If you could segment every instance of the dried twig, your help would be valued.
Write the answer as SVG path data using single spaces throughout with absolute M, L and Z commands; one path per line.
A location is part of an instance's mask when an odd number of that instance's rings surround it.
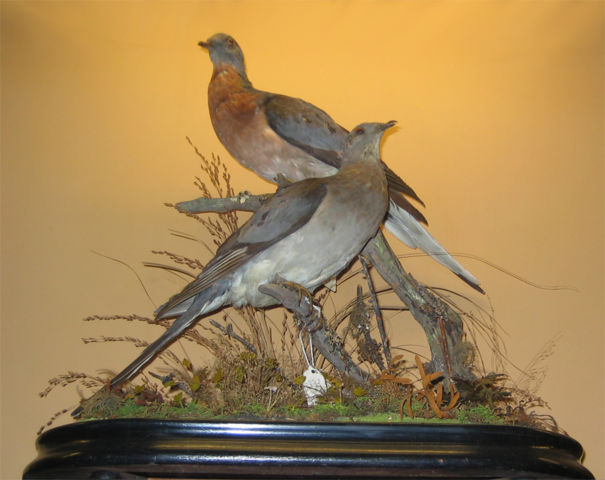
M 247 349 L 257 355 L 258 355 L 257 349 L 245 339 L 241 336 L 234 332 L 232 324 L 228 324 L 226 327 L 211 319 L 209 322 L 211 325 L 220 330 L 223 334 L 240 342 Z
M 383 319 L 376 295 L 367 263 L 364 258 L 360 254 L 359 259 L 362 266 L 363 272 L 368 284 L 368 288 L 370 293 L 370 297 L 374 311 L 377 325 L 381 338 L 385 359 L 387 363 L 390 363 L 392 358 L 386 333 Z

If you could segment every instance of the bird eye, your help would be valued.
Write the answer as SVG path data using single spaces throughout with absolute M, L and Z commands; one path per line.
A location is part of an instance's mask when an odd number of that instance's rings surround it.
M 227 46 L 231 48 L 233 48 L 235 45 L 235 40 L 232 38 L 228 38 L 227 42 Z
M 354 133 L 357 137 L 358 136 L 362 134 L 365 133 L 365 129 L 362 127 L 357 127 Z

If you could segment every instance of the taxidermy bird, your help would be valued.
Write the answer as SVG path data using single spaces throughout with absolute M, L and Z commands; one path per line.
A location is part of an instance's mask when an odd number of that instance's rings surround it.
M 339 170 L 327 177 L 306 179 L 280 189 L 243 225 L 223 243 L 198 277 L 157 310 L 156 319 L 177 317 L 170 328 L 148 347 L 130 364 L 111 380 L 110 387 L 115 387 L 131 379 L 159 353 L 202 317 L 228 305 L 239 307 L 246 305 L 257 307 L 270 307 L 279 303 L 276 299 L 259 291 L 259 286 L 282 281 L 291 282 L 312 293 L 320 286 L 343 271 L 376 233 L 387 212 L 388 204 L 387 183 L 379 154 L 380 141 L 385 131 L 396 122 L 360 124 L 346 137 Z

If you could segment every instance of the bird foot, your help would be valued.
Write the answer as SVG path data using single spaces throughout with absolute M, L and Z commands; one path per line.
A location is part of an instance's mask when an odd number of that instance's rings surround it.
M 282 173 L 278 173 L 274 178 L 274 182 L 277 184 L 279 190 L 290 185 L 294 182 L 287 177 Z
M 285 280 L 281 280 L 278 282 L 266 284 L 259 286 L 259 291 L 271 296 L 279 301 L 282 305 L 293 313 L 303 326 L 303 328 L 309 331 L 314 331 L 321 327 L 322 321 L 321 307 L 313 304 L 313 296 L 306 288 L 296 283 Z

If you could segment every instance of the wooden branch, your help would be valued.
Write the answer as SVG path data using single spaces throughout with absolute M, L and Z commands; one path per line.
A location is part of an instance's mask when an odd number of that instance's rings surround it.
M 338 336 L 336 332 L 328 328 L 321 312 L 313 305 L 311 296 L 304 288 L 291 282 L 285 282 L 260 285 L 259 290 L 263 293 L 270 295 L 276 299 L 286 308 L 291 311 L 302 325 L 312 336 L 313 344 L 334 367 L 338 371 L 358 383 L 364 385 L 368 383 L 369 375 L 356 364 L 345 350 L 342 340 Z
M 468 351 L 472 346 L 465 341 L 461 317 L 447 304 L 425 287 L 421 285 L 408 273 L 404 270 L 396 256 L 386 241 L 380 230 L 375 237 L 368 243 L 362 252 L 371 262 L 379 273 L 408 307 L 414 318 L 420 323 L 426 334 L 432 357 L 429 368 L 431 372 L 443 371 L 447 385 L 452 377 L 470 381 L 475 379 L 468 361 Z M 444 349 L 443 336 L 443 331 L 446 336 Z
M 242 191 L 237 196 L 222 198 L 212 198 L 200 197 L 189 201 L 185 201 L 174 204 L 165 204 L 174 208 L 183 213 L 193 214 L 200 213 L 226 213 L 234 210 L 249 211 L 255 211 L 273 194 L 253 195 L 246 191 Z

